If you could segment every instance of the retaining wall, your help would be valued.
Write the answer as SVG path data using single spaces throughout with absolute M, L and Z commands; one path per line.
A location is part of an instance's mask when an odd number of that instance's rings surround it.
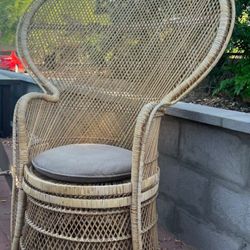
M 159 160 L 161 171 L 160 193 L 158 201 L 159 219 L 160 224 L 169 230 L 182 240 L 202 250 L 231 250 L 250 249 L 250 114 L 213 108 L 194 104 L 188 104 L 180 102 L 168 109 L 166 115 L 162 121 L 159 145 L 160 156 Z

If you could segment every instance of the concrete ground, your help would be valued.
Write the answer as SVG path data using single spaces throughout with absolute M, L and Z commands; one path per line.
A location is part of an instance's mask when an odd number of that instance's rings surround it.
M 10 248 L 10 217 L 11 197 L 11 191 L 10 187 L 7 182 L 6 178 L 4 176 L 0 176 L 0 250 L 9 250 Z M 160 242 L 161 250 L 195 250 L 191 247 L 186 245 L 181 241 L 177 240 L 172 234 L 164 230 L 160 227 L 159 228 L 159 238 Z M 12 161 L 11 156 L 11 144 L 10 140 L 0 140 L 0 143 L 3 143 L 3 145 L 11 162 Z
M 10 211 L 11 195 L 11 191 L 9 186 L 6 181 L 5 177 L 1 176 L 0 177 L 0 250 L 9 250 L 10 248 L 10 233 L 9 235 L 10 229 Z

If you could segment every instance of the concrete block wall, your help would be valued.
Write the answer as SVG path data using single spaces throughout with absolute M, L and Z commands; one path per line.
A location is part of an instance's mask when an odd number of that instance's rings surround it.
M 250 115 L 233 111 L 228 111 L 191 104 L 179 103 L 169 109 L 162 121 L 159 144 L 159 161 L 161 172 L 160 191 L 158 201 L 159 223 L 181 239 L 199 249 L 210 250 L 242 250 L 250 249 Z

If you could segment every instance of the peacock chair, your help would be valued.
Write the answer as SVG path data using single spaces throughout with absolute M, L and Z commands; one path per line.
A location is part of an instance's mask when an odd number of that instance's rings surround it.
M 34 0 L 26 11 L 19 24 L 17 39 L 18 51 L 28 71 L 45 93 L 31 93 L 24 96 L 17 103 L 14 116 L 13 142 L 14 148 L 12 212 L 12 250 L 57 249 L 136 249 L 158 249 L 156 200 L 159 181 L 158 152 L 157 148 L 161 117 L 167 107 L 180 99 L 196 86 L 210 71 L 216 64 L 222 55 L 229 41 L 233 28 L 235 13 L 234 0 Z

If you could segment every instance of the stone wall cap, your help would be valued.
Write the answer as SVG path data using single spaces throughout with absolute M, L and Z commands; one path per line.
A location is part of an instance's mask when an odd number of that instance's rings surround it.
M 250 113 L 247 113 L 223 109 L 211 107 L 203 105 L 190 103 L 178 102 L 170 107 L 166 110 L 166 114 L 169 115 L 181 118 L 198 122 L 207 124 L 221 127 L 232 130 L 246 133 L 250 134 Z

